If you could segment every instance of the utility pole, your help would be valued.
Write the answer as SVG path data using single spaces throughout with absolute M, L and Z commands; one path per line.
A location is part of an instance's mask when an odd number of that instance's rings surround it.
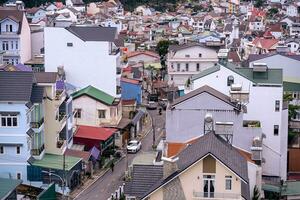
M 65 168 L 65 151 L 63 154 L 63 183 L 62 181 L 63 186 L 62 190 L 63 194 L 63 199 L 65 199 L 65 187 L 66 183 Z
M 152 120 L 152 124 L 153 136 L 153 142 L 152 147 L 156 146 L 155 145 L 155 139 L 156 141 L 155 134 L 155 120 L 151 115 Z

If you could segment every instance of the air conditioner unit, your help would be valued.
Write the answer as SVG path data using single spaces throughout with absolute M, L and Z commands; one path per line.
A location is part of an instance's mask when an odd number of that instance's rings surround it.
M 253 65 L 253 72 L 266 72 L 268 68 L 266 63 L 253 63 L 252 67 Z
M 241 91 L 242 89 L 242 85 L 240 84 L 231 84 L 231 91 Z

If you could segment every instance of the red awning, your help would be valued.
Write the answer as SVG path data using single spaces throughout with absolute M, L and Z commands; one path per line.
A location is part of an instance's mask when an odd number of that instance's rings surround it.
M 74 137 L 77 138 L 93 139 L 98 140 L 105 141 L 113 135 L 118 129 L 112 128 L 97 127 L 89 126 L 79 126 L 76 132 Z

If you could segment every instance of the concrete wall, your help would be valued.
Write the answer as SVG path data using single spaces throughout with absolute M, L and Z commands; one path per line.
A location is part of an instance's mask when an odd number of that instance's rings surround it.
M 41 31 L 33 32 L 31 34 L 31 47 L 32 47 L 31 51 L 31 55 L 32 59 L 35 55 L 39 55 L 41 54 L 41 50 L 44 46 L 44 32 L 42 29 Z
M 128 58 L 128 62 L 131 63 L 131 62 L 133 63 L 137 63 L 143 61 L 145 63 L 153 62 L 158 61 L 159 61 L 159 58 L 157 58 L 143 54 L 141 54 L 136 56 L 130 57 Z
M 91 85 L 113 96 L 116 96 L 116 75 L 117 59 L 119 55 L 109 55 L 109 42 L 99 42 L 89 41 L 85 42 L 65 29 L 56 27 L 47 27 L 45 30 L 45 70 L 48 71 L 56 72 L 58 66 L 64 66 L 67 81 L 78 88 L 82 88 Z M 68 47 L 66 43 L 73 43 L 73 47 Z M 57 37 L 58 34 L 61 37 Z
M 20 50 L 20 57 L 21 61 L 19 62 L 23 63 L 31 59 L 31 37 L 30 28 L 26 17 L 24 13 L 22 25 L 22 29 L 20 37 L 20 42 L 19 46 Z
M 126 100 L 135 99 L 137 102 L 137 104 L 141 104 L 142 98 L 142 91 L 141 84 L 134 84 L 128 83 L 124 81 L 121 81 L 121 95 L 122 99 Z

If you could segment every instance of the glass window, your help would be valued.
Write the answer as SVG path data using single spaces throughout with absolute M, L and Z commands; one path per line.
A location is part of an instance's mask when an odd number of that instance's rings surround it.
M 274 125 L 274 134 L 276 137 L 279 133 L 279 125 Z
M 196 71 L 200 71 L 200 64 L 198 62 L 196 65 Z
M 11 43 L 11 51 L 14 47 L 14 44 L 12 40 Z
M 225 189 L 227 190 L 231 190 L 232 188 L 232 176 L 225 176 Z
M 67 43 L 68 48 L 69 47 L 72 47 L 73 45 L 73 43 Z
M 228 76 L 227 81 L 227 86 L 231 86 L 234 82 L 234 77 L 232 76 Z
M 200 59 L 202 56 L 202 54 L 200 52 L 199 55 Z
M 0 154 L 4 154 L 4 146 L 1 145 L 0 148 Z
M 81 118 L 81 109 L 75 109 L 75 116 L 73 117 L 77 118 Z
M 9 50 L 8 46 L 9 47 L 8 41 L 3 41 L 2 44 L 2 50 Z
M 275 102 L 275 110 L 277 113 L 280 109 L 280 102 L 281 101 L 277 100 Z
M 10 32 L 13 32 L 13 27 L 14 26 L 10 25 L 9 24 Z
M 17 146 L 16 149 L 16 153 L 19 154 L 20 154 L 20 146 Z
M 16 41 L 15 44 L 16 50 L 18 50 L 18 41 Z
M 100 118 L 106 118 L 105 113 L 106 115 L 106 111 L 104 110 L 98 110 L 98 118 L 102 119 Z
M 21 177 L 21 173 L 17 173 L 17 177 L 15 178 L 19 179 L 23 178 Z
M 18 120 L 17 116 L 11 115 L 2 115 L 0 116 L 1 118 L 1 126 L 4 127 L 14 127 L 18 126 Z
M 189 55 L 185 55 L 186 58 L 189 58 L 191 56 Z
M 188 71 L 189 71 L 189 65 L 190 64 L 186 63 L 185 70 Z
M 180 63 L 177 63 L 177 71 L 180 71 Z

